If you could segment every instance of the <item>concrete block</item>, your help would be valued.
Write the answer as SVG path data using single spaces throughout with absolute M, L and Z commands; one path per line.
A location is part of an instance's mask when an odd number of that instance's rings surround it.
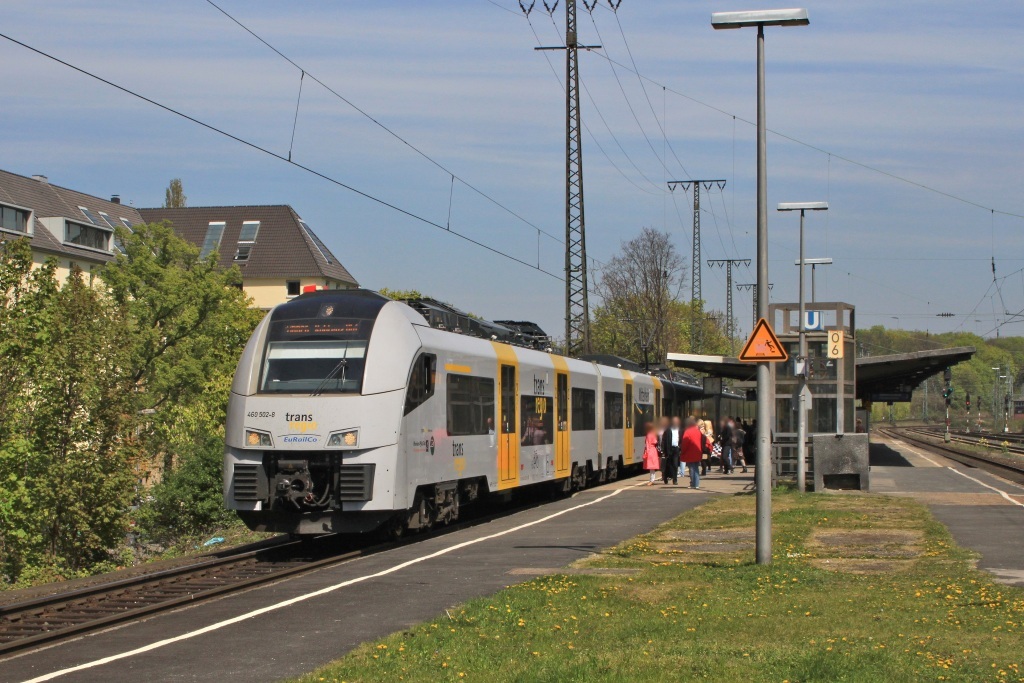
M 813 458 L 814 485 L 815 491 L 825 491 L 831 489 L 848 489 L 869 491 L 869 438 L 867 434 L 849 434 L 817 433 L 810 435 Z

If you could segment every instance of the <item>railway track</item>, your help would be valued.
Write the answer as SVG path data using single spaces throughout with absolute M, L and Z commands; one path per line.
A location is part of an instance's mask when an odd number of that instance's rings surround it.
M 1024 460 L 1013 456 L 994 453 L 983 455 L 955 447 L 957 443 L 964 445 L 976 445 L 984 435 L 972 439 L 963 434 L 953 435 L 950 444 L 944 443 L 942 434 L 923 428 L 884 428 L 879 431 L 885 435 L 906 441 L 925 448 L 955 461 L 989 471 L 1019 483 L 1024 483 Z M 1007 447 L 1009 453 L 1024 454 L 1024 447 L 1011 446 Z
M 0 657 L 24 650 L 182 606 L 345 561 L 367 553 L 371 548 L 358 549 L 339 554 L 329 552 L 325 542 L 318 548 L 306 546 L 300 542 L 290 542 L 272 548 L 255 550 L 101 584 L 77 590 L 0 606 Z
M 368 539 L 357 540 L 363 546 L 339 551 L 340 542 L 352 539 L 338 536 L 325 536 L 309 542 L 291 541 L 269 547 L 205 560 L 182 566 L 0 606 L 0 660 L 16 653 L 195 603 L 355 559 L 487 522 L 545 504 L 552 498 L 539 494 L 525 497 L 520 503 L 495 509 L 487 505 L 462 521 L 435 529 L 432 533 L 406 537 L 397 540 L 374 543 Z

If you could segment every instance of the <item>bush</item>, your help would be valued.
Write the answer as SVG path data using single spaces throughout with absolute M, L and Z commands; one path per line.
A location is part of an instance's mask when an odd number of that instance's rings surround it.
M 149 495 L 137 512 L 137 527 L 144 541 L 168 544 L 185 537 L 202 535 L 223 526 L 237 522 L 237 517 L 224 507 L 222 495 L 222 465 L 224 442 L 221 438 L 211 437 L 200 444 L 180 453 L 178 466 L 165 474 L 164 479 L 150 490 Z

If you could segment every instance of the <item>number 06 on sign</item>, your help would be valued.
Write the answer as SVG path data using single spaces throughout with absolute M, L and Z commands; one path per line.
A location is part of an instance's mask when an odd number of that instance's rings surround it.
M 828 331 L 827 357 L 831 359 L 840 359 L 844 357 L 844 332 L 840 330 Z

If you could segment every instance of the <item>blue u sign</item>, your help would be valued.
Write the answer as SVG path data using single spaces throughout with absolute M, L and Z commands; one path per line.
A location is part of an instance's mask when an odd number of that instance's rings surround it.
M 805 331 L 818 330 L 822 330 L 824 329 L 821 311 L 805 311 L 805 316 L 803 324 L 803 328 Z

